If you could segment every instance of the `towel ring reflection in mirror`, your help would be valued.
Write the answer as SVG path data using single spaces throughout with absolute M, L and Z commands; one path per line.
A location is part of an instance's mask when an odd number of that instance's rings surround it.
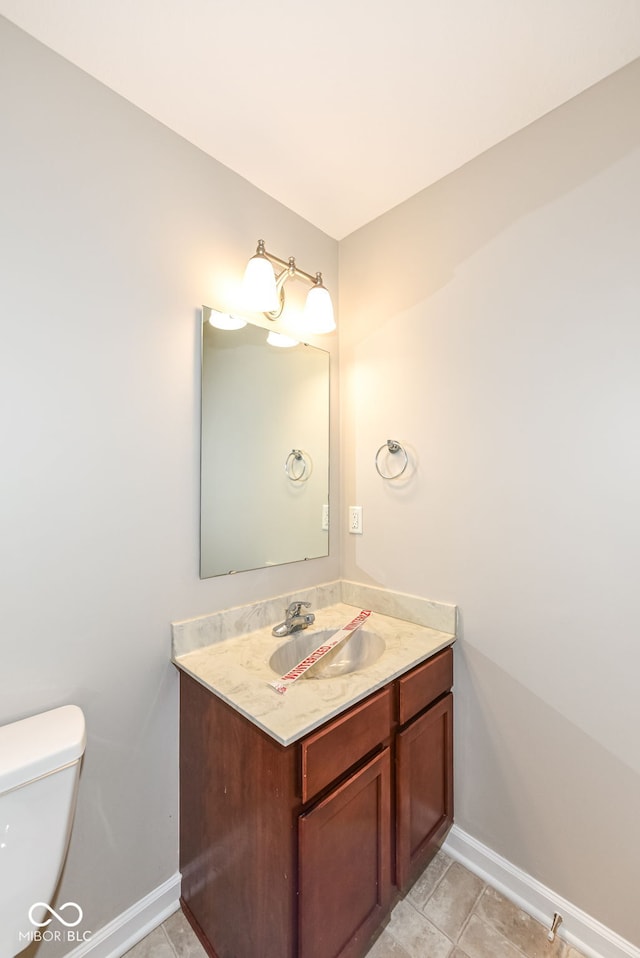
M 383 479 L 388 480 L 396 479 L 403 475 L 408 465 L 408 454 L 402 445 L 395 440 L 389 439 L 378 448 L 375 458 L 375 466 L 378 473 Z M 389 474 L 383 471 L 380 464 L 380 455 L 384 450 L 393 455 L 401 454 L 400 466 L 399 470 Z
M 311 473 L 311 466 L 310 457 L 305 458 L 305 454 L 302 450 L 293 448 L 287 457 L 284 468 L 288 478 L 293 482 L 307 481 Z

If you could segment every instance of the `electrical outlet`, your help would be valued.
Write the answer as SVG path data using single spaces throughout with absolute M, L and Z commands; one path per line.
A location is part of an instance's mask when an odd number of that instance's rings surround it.
M 329 530 L 329 504 L 323 504 L 322 509 L 322 521 L 321 528 L 324 532 Z
M 362 506 L 349 506 L 348 523 L 349 533 L 354 534 L 362 534 L 363 530 L 362 519 Z

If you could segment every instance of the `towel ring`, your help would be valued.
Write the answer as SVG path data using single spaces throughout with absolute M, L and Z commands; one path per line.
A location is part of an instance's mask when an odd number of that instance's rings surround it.
M 383 479 L 390 480 L 399 478 L 406 470 L 408 463 L 408 456 L 406 451 L 402 445 L 395 440 L 389 439 L 378 449 L 375 458 L 375 466 L 378 473 Z M 386 474 L 381 470 L 379 459 L 381 452 L 386 449 L 390 453 L 394 455 L 400 453 L 403 455 L 404 459 L 400 469 L 392 475 Z
M 300 449 L 292 449 L 285 462 L 284 468 L 287 475 L 290 480 L 296 482 L 305 481 L 309 478 L 310 472 L 309 465 L 303 453 Z

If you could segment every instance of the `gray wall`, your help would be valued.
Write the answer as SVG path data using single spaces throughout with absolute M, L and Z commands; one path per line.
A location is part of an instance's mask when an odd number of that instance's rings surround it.
M 199 414 L 199 304 L 224 306 L 227 288 L 238 282 L 259 237 L 282 256 L 295 255 L 304 267 L 324 270 L 328 288 L 337 286 L 337 243 L 0 18 L 1 209 L 0 214 L 0 390 L 2 467 L 0 471 L 0 571 L 3 637 L 0 676 L 0 724 L 71 701 L 85 709 L 89 736 L 72 845 L 58 901 L 78 901 L 86 912 L 82 927 L 95 931 L 173 875 L 178 867 L 177 675 L 170 663 L 170 622 L 337 578 L 339 554 L 334 540 L 331 558 L 202 582 L 198 580 Z M 335 336 L 315 340 L 336 354 Z
M 640 62 L 635 63 L 344 240 L 340 245 L 343 501 L 364 506 L 364 536 L 343 538 L 344 576 L 460 604 L 462 631 L 456 662 L 456 820 L 462 828 L 639 946 L 640 845 L 637 818 L 640 801 L 640 657 L 636 603 L 640 565 L 640 266 Z M 405 442 L 414 462 L 411 479 L 394 485 L 380 480 L 373 468 L 374 451 L 389 437 Z

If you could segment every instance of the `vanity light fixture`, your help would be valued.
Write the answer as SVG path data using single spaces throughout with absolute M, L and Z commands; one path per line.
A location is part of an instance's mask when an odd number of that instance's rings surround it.
M 303 321 L 306 331 L 318 334 L 332 332 L 336 327 L 330 294 L 322 282 L 322 273 L 318 272 L 314 276 L 300 269 L 292 255 L 287 261 L 266 251 L 264 241 L 259 239 L 255 255 L 249 260 L 244 274 L 243 287 L 246 307 L 253 311 L 261 311 L 271 320 L 277 320 L 282 313 L 285 301 L 284 284 L 291 278 L 301 279 L 311 284 L 303 312 Z M 274 264 L 282 269 L 276 275 Z

